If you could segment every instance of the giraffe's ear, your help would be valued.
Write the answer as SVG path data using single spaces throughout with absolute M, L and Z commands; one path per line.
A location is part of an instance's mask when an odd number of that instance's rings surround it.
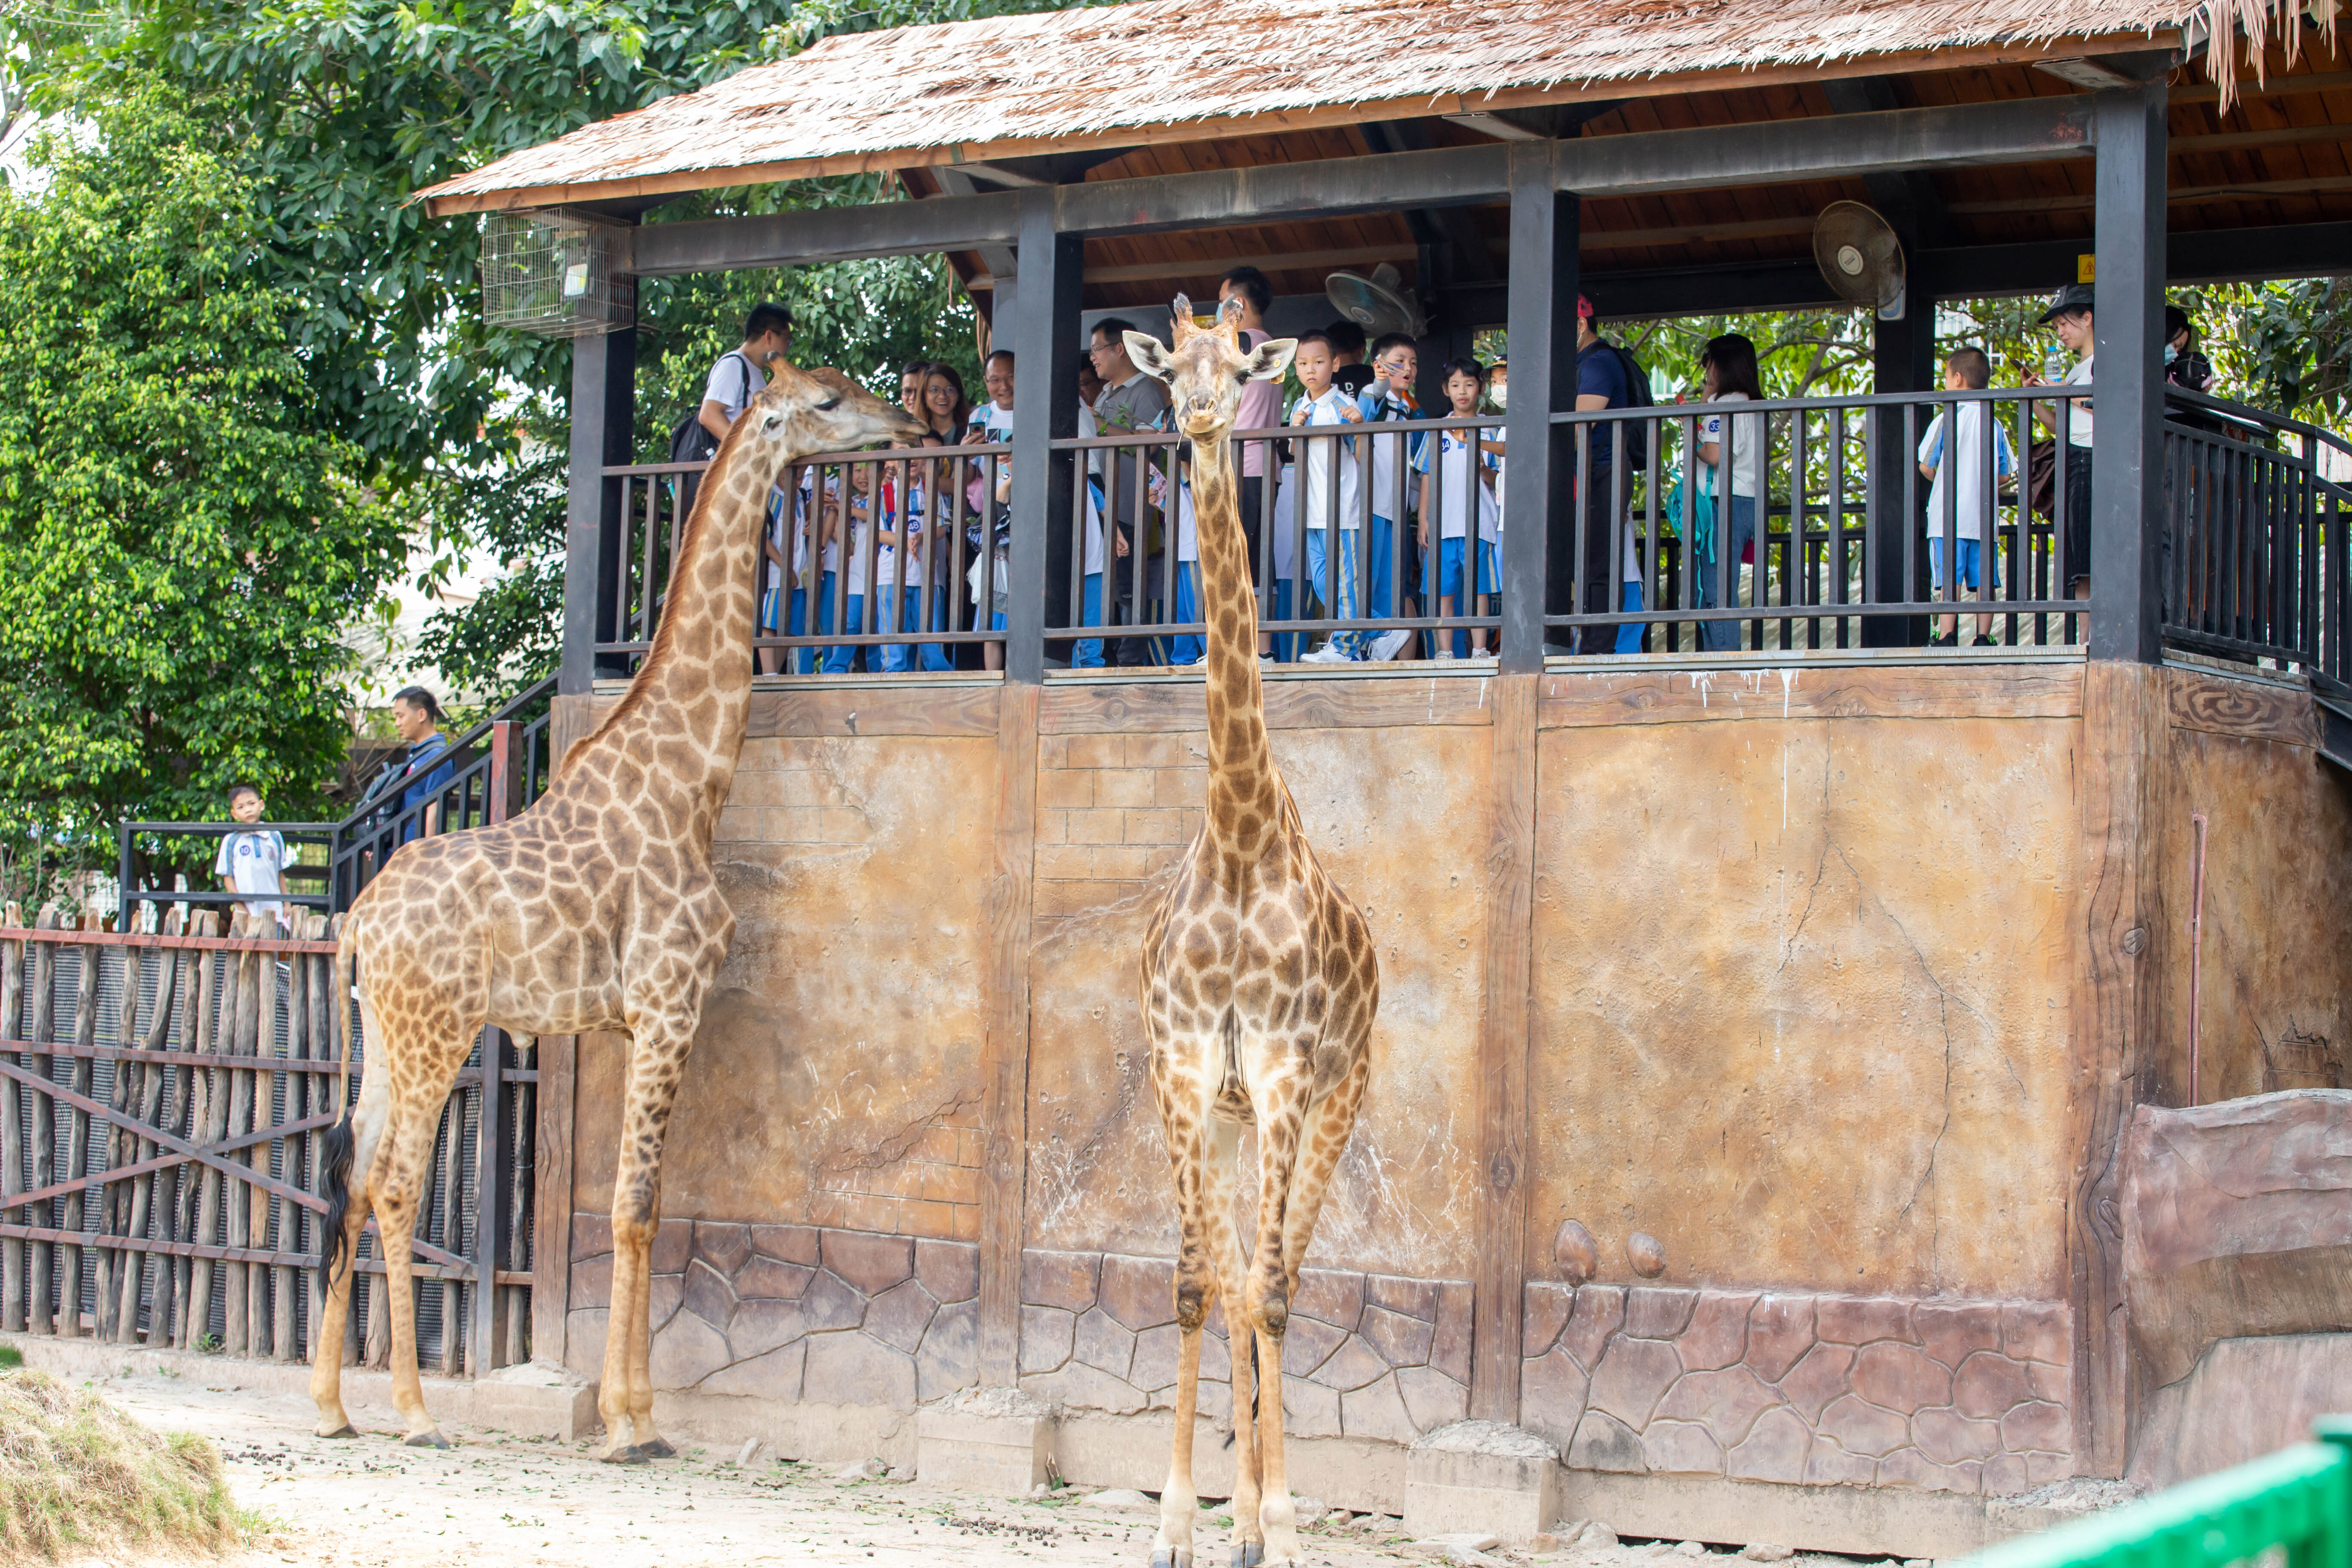
M 1172 374 L 1172 367 L 1166 347 L 1159 340 L 1142 332 L 1129 331 L 1123 334 L 1124 345 L 1130 360 L 1139 370 L 1164 383 L 1169 381 Z
M 1297 346 L 1297 339 L 1269 340 L 1252 352 L 1244 358 L 1244 372 L 1249 380 L 1278 380 L 1290 365 Z
M 1172 330 L 1171 342 L 1174 345 L 1181 347 L 1188 336 L 1197 330 L 1189 296 L 1180 292 L 1174 299 L 1171 305 Z

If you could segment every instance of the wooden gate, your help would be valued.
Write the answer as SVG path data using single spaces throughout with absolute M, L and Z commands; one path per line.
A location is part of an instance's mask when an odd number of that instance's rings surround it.
M 331 982 L 332 929 L 321 916 L 297 914 L 297 931 L 238 912 L 222 935 L 218 914 L 143 903 L 143 931 L 60 930 L 51 911 L 28 930 L 12 905 L 0 930 L 0 1330 L 289 1361 L 310 1357 L 324 1203 L 315 1195 L 326 1129 L 332 1124 L 339 1043 L 350 1039 L 354 1089 L 364 1051 L 354 1008 L 336 1005 Z M 529 1357 L 532 1136 L 536 1077 L 530 1045 L 487 1029 L 444 1110 L 430 1194 L 415 1241 L 419 1362 L 451 1373 L 484 1371 Z M 363 1238 L 347 1357 L 381 1365 L 390 1348 L 380 1239 L 372 1221 Z

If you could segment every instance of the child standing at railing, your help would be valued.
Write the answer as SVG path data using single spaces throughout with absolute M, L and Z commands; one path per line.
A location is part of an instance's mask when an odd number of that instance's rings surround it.
M 266 895 L 258 899 L 248 898 L 242 906 L 248 915 L 283 921 L 285 906 L 276 900 L 283 894 L 282 873 L 288 856 L 284 837 L 274 829 L 249 830 L 224 836 L 216 859 L 215 873 L 223 879 L 223 889 L 241 895 Z M 247 826 L 260 822 L 266 805 L 258 787 L 247 782 L 232 785 L 227 797 L 233 819 Z
M 1414 465 L 1423 476 L 1418 533 L 1423 564 L 1423 600 L 1434 595 L 1439 617 L 1452 616 L 1465 592 L 1475 595 L 1475 614 L 1486 613 L 1486 596 L 1495 593 L 1495 542 L 1500 515 L 1492 482 L 1501 459 L 1478 448 L 1482 430 L 1469 428 L 1437 432 L 1437 440 L 1423 444 Z M 1475 416 L 1486 384 L 1486 371 L 1475 359 L 1448 361 L 1444 385 L 1453 418 Z M 1442 648 L 1455 658 L 1492 659 L 1486 627 L 1431 634 L 1432 657 Z M 1433 512 L 1439 519 L 1438 543 L 1433 552 L 1431 521 Z M 1475 552 L 1469 550 L 1475 505 Z
M 1328 435 L 1298 442 L 1299 504 L 1307 548 L 1307 594 L 1330 596 L 1324 608 L 1327 618 L 1350 620 L 1360 615 L 1356 581 L 1363 505 L 1358 439 Z M 1306 395 L 1292 412 L 1291 425 L 1303 427 L 1361 426 L 1364 417 L 1355 398 L 1335 384 L 1336 362 L 1331 340 L 1326 331 L 1311 331 L 1299 336 L 1294 366 Z M 1302 656 L 1301 662 L 1352 662 L 1361 658 L 1362 633 L 1339 630 L 1317 650 Z
M 1972 590 L 1980 603 L 1997 593 L 1999 555 L 1994 511 L 1998 486 L 1987 487 L 1988 475 L 2005 479 L 2013 472 L 2012 447 L 1990 405 L 1975 400 L 1936 414 L 1916 453 L 1920 474 L 1932 481 L 1927 517 L 1929 558 L 1935 588 L 1947 602 L 1958 601 L 1961 585 Z M 1944 380 L 1947 391 L 1981 390 L 1990 384 L 1990 359 L 1983 349 L 1969 345 L 1957 350 L 1948 358 Z M 1931 647 L 1956 647 L 1958 616 L 1946 615 L 1930 642 Z M 1992 616 L 1978 615 L 1976 641 L 1992 642 Z M 1948 515 L 1953 561 L 1946 561 Z M 1997 541 L 1989 552 L 1982 544 L 1989 533 Z M 1947 431 L 1947 412 L 1955 416 Z
M 1765 490 L 1764 472 L 1769 436 L 1765 416 L 1714 413 L 1699 420 L 1697 460 L 1708 469 L 1701 482 L 1715 498 L 1717 527 L 1694 542 L 1689 569 L 1696 577 L 1696 605 L 1709 608 L 1738 605 L 1741 559 L 1755 536 L 1758 511 Z M 1703 395 L 1708 403 L 1763 400 L 1753 341 L 1741 334 L 1726 334 L 1710 340 L 1702 353 Z M 1741 645 L 1739 622 L 1730 618 L 1698 623 L 1698 647 L 1706 651 L 1738 651 Z M 1762 584 L 1762 563 L 1759 555 L 1757 582 Z

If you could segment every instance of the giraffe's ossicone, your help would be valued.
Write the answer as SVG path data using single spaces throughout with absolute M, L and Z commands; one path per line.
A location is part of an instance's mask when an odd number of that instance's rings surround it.
M 1368 924 L 1318 862 L 1268 748 L 1256 648 L 1257 616 L 1229 438 L 1244 385 L 1281 376 L 1296 347 L 1288 339 L 1244 347 L 1232 305 L 1213 328 L 1199 328 L 1179 295 L 1172 350 L 1139 332 L 1125 337 L 1132 362 L 1170 386 L 1175 428 L 1190 439 L 1205 641 L 1208 793 L 1203 823 L 1150 922 L 1140 960 L 1139 998 L 1177 1198 L 1180 1229 L 1175 1303 L 1181 1336 L 1174 1447 L 1153 1553 L 1153 1568 L 1189 1568 L 1196 1503 L 1192 1459 L 1202 1328 L 1212 1302 L 1223 1302 L 1233 1362 L 1234 1568 L 1296 1564 L 1301 1552 L 1283 1458 L 1281 1352 L 1290 1302 L 1327 1187 L 1345 1149 L 1364 1095 L 1380 979 Z M 1241 1126 L 1256 1127 L 1260 1184 L 1255 1225 L 1244 1247 L 1234 1219 Z
M 530 1037 L 613 1032 L 629 1041 L 613 1205 L 614 1268 L 599 1406 L 606 1427 L 605 1458 L 634 1461 L 673 1452 L 654 1429 L 649 1371 L 650 1249 L 660 1215 L 659 1167 L 665 1131 L 708 991 L 726 955 L 735 922 L 712 873 L 710 845 L 744 738 L 752 684 L 757 573 L 770 492 L 791 463 L 821 453 L 920 439 L 926 427 L 830 369 L 803 373 L 781 363 L 714 454 L 679 539 L 653 647 L 628 689 L 593 732 L 563 757 L 547 793 L 520 817 L 490 826 L 418 838 L 397 850 L 346 912 L 336 963 L 338 997 L 359 996 L 366 1053 L 357 1105 L 330 1132 L 321 1194 L 331 1205 L 312 1385 L 322 1436 L 353 1435 L 341 1399 L 341 1371 L 357 1239 L 371 1211 L 378 1217 L 391 1317 L 393 1393 L 413 1446 L 446 1446 L 424 1405 L 415 1361 L 412 1239 L 430 1179 L 435 1138 L 449 1089 L 486 1023 Z

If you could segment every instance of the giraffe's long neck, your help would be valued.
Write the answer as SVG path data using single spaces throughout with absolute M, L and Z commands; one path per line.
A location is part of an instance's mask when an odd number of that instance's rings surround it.
M 675 554 L 652 647 L 625 696 L 597 732 L 593 744 L 619 746 L 653 768 L 656 787 L 683 789 L 682 805 L 707 835 L 730 792 L 747 723 L 752 681 L 758 564 L 770 489 L 779 465 L 774 448 L 753 438 L 751 418 L 744 418 L 723 439 L 704 476 Z
M 1257 651 L 1257 617 L 1246 542 L 1238 514 L 1235 484 L 1226 436 L 1196 437 L 1192 465 L 1202 616 L 1206 626 L 1205 668 L 1210 772 L 1206 829 L 1221 849 L 1246 859 L 1262 855 L 1280 823 L 1279 783 L 1268 747 Z

